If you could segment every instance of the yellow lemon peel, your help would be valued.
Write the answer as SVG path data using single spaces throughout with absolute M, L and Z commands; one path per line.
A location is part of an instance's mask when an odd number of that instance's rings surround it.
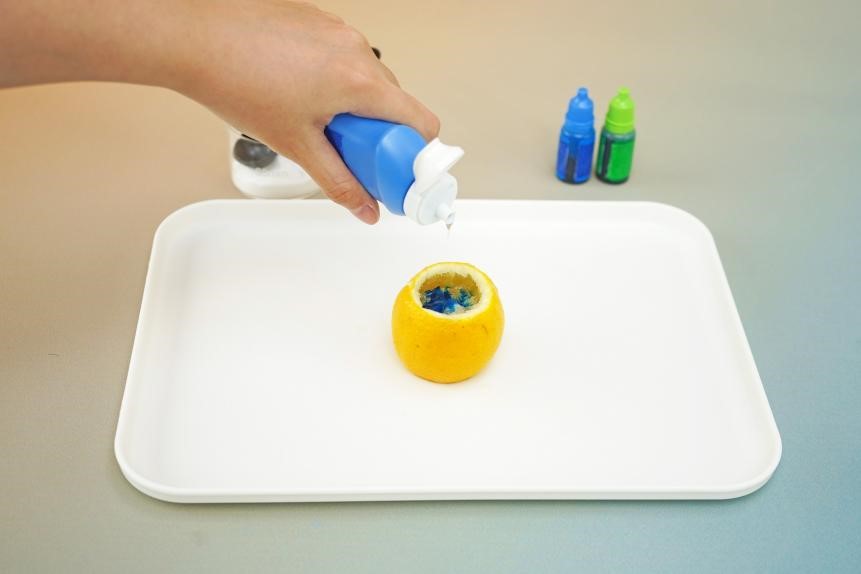
M 439 383 L 454 383 L 470 378 L 482 370 L 495 354 L 501 340 L 504 326 L 504 313 L 496 287 L 487 275 L 472 265 L 460 262 L 444 262 L 428 266 L 415 275 L 397 296 L 392 313 L 392 335 L 398 356 L 409 371 L 422 378 Z

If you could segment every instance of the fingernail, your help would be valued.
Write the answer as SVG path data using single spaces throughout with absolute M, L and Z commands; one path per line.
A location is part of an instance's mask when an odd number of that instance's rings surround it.
M 377 211 L 372 207 L 368 205 L 365 205 L 352 212 L 355 216 L 365 223 L 371 225 L 376 223 L 379 217 Z

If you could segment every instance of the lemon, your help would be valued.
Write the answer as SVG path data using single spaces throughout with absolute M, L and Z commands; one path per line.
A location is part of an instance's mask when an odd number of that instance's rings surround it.
M 399 293 L 395 301 L 392 316 L 392 333 L 395 347 L 399 357 L 408 370 L 419 377 L 438 383 L 454 383 L 470 378 L 481 370 L 491 359 L 499 346 L 504 326 L 504 313 L 496 287 L 487 275 L 472 265 L 460 262 L 444 262 L 430 265 L 415 275 Z

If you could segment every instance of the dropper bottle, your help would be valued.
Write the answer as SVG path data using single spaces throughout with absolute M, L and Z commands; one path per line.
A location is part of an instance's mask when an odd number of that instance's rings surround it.
M 612 184 L 621 184 L 628 180 L 631 172 L 635 139 L 634 118 L 634 103 L 627 88 L 620 88 L 617 94 L 610 102 L 604 126 L 601 133 L 596 168 L 596 176 L 603 181 Z
M 557 160 L 556 175 L 561 181 L 578 184 L 588 181 L 591 173 L 595 139 L 593 103 L 585 87 L 581 87 L 574 98 L 570 100 L 564 123 L 560 132 Z

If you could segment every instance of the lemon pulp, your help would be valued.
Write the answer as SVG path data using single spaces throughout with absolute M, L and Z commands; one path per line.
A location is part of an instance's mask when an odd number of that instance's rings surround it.
M 460 314 L 467 311 L 473 304 L 473 294 L 464 288 L 455 289 L 449 286 L 438 287 L 425 291 L 421 298 L 423 308 L 445 314 Z

